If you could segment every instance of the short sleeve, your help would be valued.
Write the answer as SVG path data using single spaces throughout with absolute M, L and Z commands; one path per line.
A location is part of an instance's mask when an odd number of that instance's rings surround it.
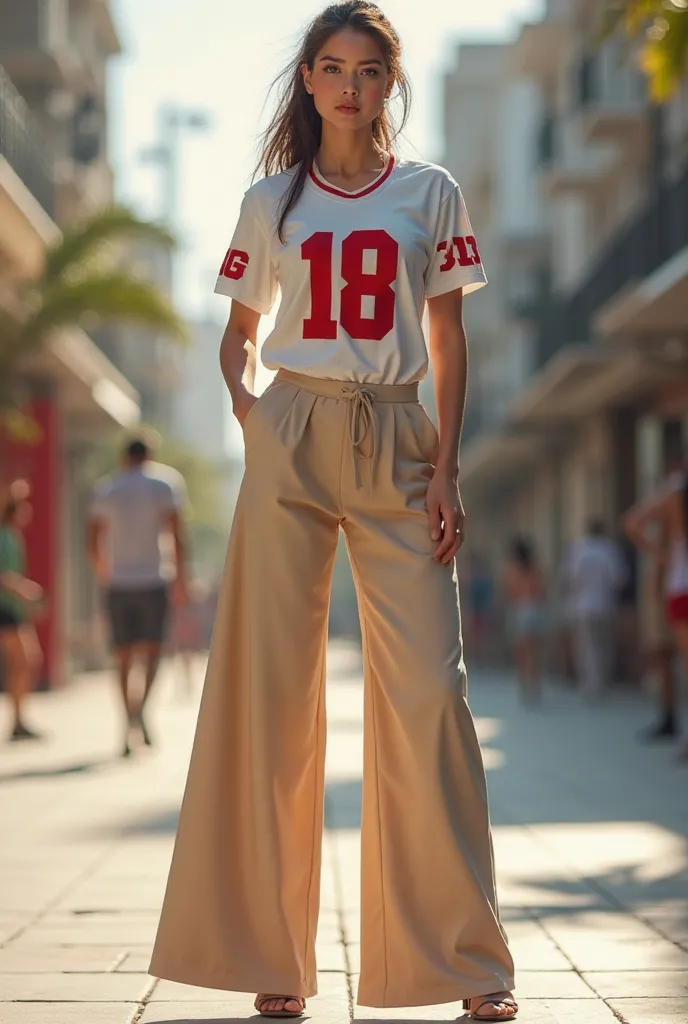
M 271 249 L 269 236 L 263 223 L 257 199 L 250 190 L 244 197 L 238 221 L 228 250 L 221 266 L 214 292 L 236 300 L 262 314 L 268 314 L 273 306 L 277 292 L 277 279 L 271 260 Z
M 431 259 L 425 275 L 425 294 L 431 298 L 462 287 L 464 295 L 484 286 L 487 282 L 476 238 L 473 234 L 464 201 L 459 186 L 455 185 L 451 193 L 444 200 L 439 211 Z

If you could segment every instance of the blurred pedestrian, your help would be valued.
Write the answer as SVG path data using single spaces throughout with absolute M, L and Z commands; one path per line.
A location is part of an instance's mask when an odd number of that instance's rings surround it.
M 626 571 L 619 546 L 607 536 L 605 524 L 594 517 L 588 523 L 586 536 L 572 545 L 562 568 L 563 587 L 570 597 L 574 662 L 578 679 L 583 693 L 588 699 L 597 700 L 603 696 L 610 679 L 615 653 L 615 623 L 618 598 L 626 578 Z
M 168 467 L 150 462 L 150 447 L 143 438 L 129 441 L 123 453 L 123 464 L 120 470 L 97 485 L 91 510 L 88 534 L 88 555 L 102 589 L 117 663 L 120 690 L 126 719 L 123 755 L 130 755 L 132 732 L 140 731 L 144 744 L 152 746 L 152 738 L 143 714 L 156 679 L 167 622 L 170 597 L 176 604 L 186 601 L 187 580 L 186 557 L 182 515 L 185 504 L 185 487 L 181 475 Z M 142 697 L 135 703 L 131 693 L 131 674 L 136 655 L 141 655 L 145 675 Z M 174 552 L 174 559 L 163 558 L 163 551 L 171 539 Z
M 545 621 L 544 605 L 545 591 L 544 577 L 538 564 L 532 543 L 525 538 L 517 537 L 511 542 L 504 584 L 508 615 L 508 626 L 513 645 L 518 683 L 522 700 L 527 703 L 539 702 L 541 698 L 541 650 Z
M 261 164 L 267 175 L 248 191 L 216 288 L 233 300 L 221 348 L 221 365 L 245 439 L 246 469 L 234 519 L 201 709 L 162 916 L 150 970 L 156 976 L 220 989 L 257 991 L 256 1010 L 267 1016 L 301 1016 L 316 987 L 315 955 L 322 839 L 325 726 L 324 678 L 332 572 L 340 529 L 346 536 L 361 601 L 367 686 L 363 821 L 362 957 L 358 1001 L 368 1006 L 415 1005 L 460 999 L 476 1019 L 514 1019 L 513 963 L 498 913 L 484 769 L 466 692 L 455 579 L 455 557 L 463 539 L 464 514 L 458 486 L 458 447 L 465 400 L 467 347 L 462 321 L 462 296 L 486 281 L 459 187 L 446 171 L 429 163 L 395 160 L 386 99 L 396 84 L 407 96 L 398 36 L 381 10 L 368 0 L 343 0 L 316 17 L 286 74 L 284 98 L 267 130 Z M 279 286 L 282 296 L 275 328 L 261 351 L 277 378 L 257 401 L 251 392 L 260 315 L 270 313 Z M 417 399 L 430 360 L 433 369 L 440 435 Z M 429 352 L 421 325 L 426 302 L 429 315 Z
M 651 560 L 646 579 L 647 593 L 644 645 L 658 680 L 658 720 L 641 732 L 641 738 L 647 741 L 671 740 L 680 734 L 678 699 L 675 666 L 676 644 L 674 632 L 667 616 L 666 585 L 665 575 L 670 549 L 669 523 L 667 516 L 656 516 L 645 522 L 646 512 L 652 516 L 658 502 L 671 493 L 681 492 L 686 485 L 685 457 L 682 452 L 670 452 L 665 463 L 665 478 L 652 495 L 628 510 L 621 523 L 628 539 L 643 551 L 645 544 L 645 533 L 648 528 L 654 534 Z
M 26 577 L 26 553 L 23 532 L 32 517 L 29 486 L 23 481 L 16 481 L 8 490 L 0 515 L 0 649 L 5 687 L 12 705 L 13 719 L 9 737 L 11 741 L 33 740 L 41 738 L 41 734 L 29 727 L 24 719 L 24 705 L 26 697 L 35 688 L 42 660 L 42 654 L 33 619 L 42 609 L 44 596 L 42 586 Z
M 661 581 L 667 617 L 684 667 L 684 672 L 688 673 L 688 483 L 684 478 L 683 487 L 669 486 L 636 510 L 626 526 L 634 542 L 651 556 L 656 567 L 657 579 Z M 688 744 L 681 750 L 680 759 L 688 763 Z M 676 695 L 672 693 L 674 703 L 673 708 L 675 713 Z M 676 726 L 675 716 L 672 723 Z

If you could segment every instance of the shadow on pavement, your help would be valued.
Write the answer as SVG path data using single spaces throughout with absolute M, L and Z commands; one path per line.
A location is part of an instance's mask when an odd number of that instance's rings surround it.
M 362 802 L 362 779 L 358 778 L 326 783 L 325 798 L 325 828 L 333 830 L 359 830 L 361 826 Z
M 68 765 L 40 768 L 21 769 L 14 772 L 8 772 L 0 773 L 0 785 L 26 780 L 44 778 L 61 778 L 65 776 L 90 773 L 106 767 L 112 766 L 115 762 L 120 762 L 120 758 L 109 757 L 111 758 L 101 759 Z

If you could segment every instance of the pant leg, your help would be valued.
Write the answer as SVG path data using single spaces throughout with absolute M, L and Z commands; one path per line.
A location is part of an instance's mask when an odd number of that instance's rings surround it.
M 580 616 L 574 621 L 572 634 L 573 642 L 573 657 L 576 673 L 581 691 L 587 694 L 595 693 L 596 686 L 596 677 L 595 654 L 592 636 L 590 617 Z
M 466 675 L 463 661 L 457 589 L 452 567 L 435 564 L 424 497 L 431 474 L 420 409 L 378 407 L 380 422 L 380 455 L 375 471 L 372 503 L 362 491 L 349 490 L 344 526 L 358 590 L 365 649 L 365 737 L 362 842 L 362 893 L 361 976 L 357 1002 L 373 1006 L 426 1005 L 512 988 L 514 966 L 498 916 L 485 775 L 473 720 L 466 701 Z
M 325 742 L 324 672 L 330 581 L 338 530 L 327 467 L 318 473 L 316 464 L 332 449 L 325 416 L 310 441 L 302 435 L 312 410 L 312 396 L 302 396 L 288 384 L 268 390 L 252 409 L 246 424 L 246 470 L 233 524 L 195 740 L 163 910 L 150 971 L 153 975 L 209 988 L 309 996 L 316 991 L 315 937 L 318 916 Z
M 576 664 L 583 694 L 593 699 L 598 698 L 603 692 L 609 656 L 608 646 L 611 641 L 605 616 L 586 615 L 579 618 L 575 626 L 575 648 Z

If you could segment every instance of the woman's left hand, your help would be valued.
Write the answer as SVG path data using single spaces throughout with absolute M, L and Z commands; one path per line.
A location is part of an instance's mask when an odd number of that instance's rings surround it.
M 460 495 L 457 481 L 453 474 L 437 468 L 427 490 L 426 503 L 430 518 L 430 529 L 431 539 L 440 542 L 433 556 L 434 560 L 443 564 L 449 564 L 463 544 L 464 534 L 465 514 Z

